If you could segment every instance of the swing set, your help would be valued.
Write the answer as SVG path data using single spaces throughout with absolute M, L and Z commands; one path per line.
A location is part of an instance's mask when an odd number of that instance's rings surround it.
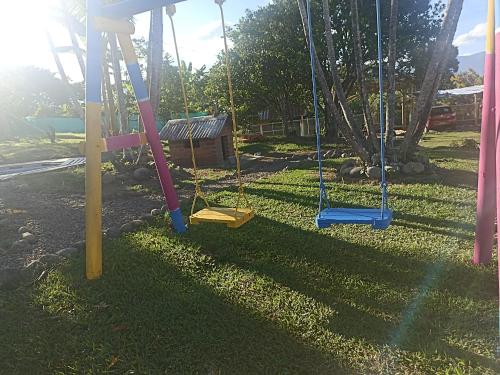
M 242 179 L 238 139 L 238 130 L 223 7 L 224 0 L 214 0 L 220 10 L 225 56 L 225 62 L 231 114 L 238 189 L 238 197 L 235 207 L 214 207 L 210 205 L 202 189 L 197 166 L 182 63 L 180 58 L 173 18 L 176 11 L 175 4 L 184 0 L 125 0 L 103 6 L 102 0 L 87 0 L 87 37 L 85 103 L 85 122 L 86 140 L 84 146 L 86 158 L 86 176 L 85 183 L 86 199 L 85 212 L 86 234 L 86 275 L 88 279 L 98 279 L 102 274 L 102 197 L 101 170 L 102 152 L 113 151 L 150 144 L 157 172 L 170 217 L 173 229 L 178 233 L 184 233 L 187 229 L 180 209 L 180 205 L 163 151 L 147 89 L 144 82 L 131 37 L 135 30 L 134 24 L 125 20 L 137 14 L 166 6 L 166 12 L 170 19 L 188 130 L 195 188 L 189 219 L 189 224 L 210 223 L 226 224 L 229 228 L 238 228 L 252 219 L 255 213 L 246 195 Z M 127 69 L 144 126 L 144 133 L 120 135 L 102 138 L 101 123 L 102 95 L 101 91 L 103 58 L 102 39 L 102 32 L 116 34 Z M 312 81 L 318 156 L 320 189 L 319 212 L 316 218 L 316 223 L 319 228 L 326 228 L 333 224 L 371 224 L 374 229 L 387 229 L 392 219 L 392 212 L 387 205 L 387 186 L 384 167 L 384 142 L 381 138 L 382 194 L 381 209 L 361 209 L 331 208 L 323 177 L 315 67 L 315 52 L 312 32 L 311 1 L 307 0 L 308 39 L 311 61 L 311 75 Z M 380 0 L 377 1 L 378 49 L 380 104 L 380 131 L 384 133 L 382 65 L 380 19 Z M 196 211 L 196 204 L 199 199 L 206 205 L 203 209 Z

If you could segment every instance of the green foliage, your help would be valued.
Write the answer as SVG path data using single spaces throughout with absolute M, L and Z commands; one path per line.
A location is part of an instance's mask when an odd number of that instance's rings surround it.
M 0 73 L 0 119 L 8 115 L 20 118 L 32 115 L 52 115 L 61 113 L 61 107 L 68 104 L 67 89 L 62 81 L 54 76 L 55 75 L 47 70 L 32 66 L 24 66 L 20 67 L 3 69 Z
M 483 78 L 476 72 L 472 69 L 468 69 L 470 70 L 464 72 L 455 74 L 450 79 L 451 86 L 454 88 L 460 88 L 478 85 L 483 85 Z

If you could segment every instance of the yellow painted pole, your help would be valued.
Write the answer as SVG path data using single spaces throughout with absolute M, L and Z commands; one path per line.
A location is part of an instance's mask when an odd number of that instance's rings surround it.
M 101 92 L 102 56 L 101 33 L 95 30 L 92 21 L 93 17 L 99 13 L 101 4 L 100 0 L 88 0 L 87 29 L 87 57 L 85 91 L 86 96 L 85 123 L 86 138 L 85 149 L 86 158 L 85 179 L 86 204 L 85 208 L 86 248 L 86 277 L 90 280 L 98 279 L 102 274 L 102 202 L 101 169 L 101 146 L 102 142 L 101 131 L 101 113 L 102 99 Z

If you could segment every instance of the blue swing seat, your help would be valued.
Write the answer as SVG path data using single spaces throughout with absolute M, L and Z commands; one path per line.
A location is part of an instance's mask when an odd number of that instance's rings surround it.
M 319 213 L 316 217 L 316 224 L 318 228 L 326 228 L 332 225 L 339 224 L 367 224 L 371 225 L 373 229 L 384 230 L 388 228 L 392 220 L 393 212 L 389 208 L 385 208 L 382 212 L 379 208 L 370 209 L 372 208 L 326 208 Z

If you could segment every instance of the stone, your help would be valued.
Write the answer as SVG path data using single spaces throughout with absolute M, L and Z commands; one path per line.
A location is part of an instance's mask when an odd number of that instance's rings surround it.
M 144 181 L 150 178 L 151 176 L 151 172 L 149 169 L 142 167 L 135 170 L 134 170 L 133 174 L 133 178 L 138 181 Z
M 129 222 L 124 224 L 120 227 L 120 232 L 123 233 L 129 233 L 134 231 L 140 226 L 144 224 L 144 221 L 142 220 L 133 220 Z
M 130 222 L 123 224 L 120 228 L 120 232 L 123 233 L 129 233 L 134 231 L 136 227 Z
M 343 176 L 349 176 L 351 171 L 354 168 L 350 167 L 346 167 L 340 170 L 340 175 Z
M 5 226 L 9 223 L 9 219 L 7 218 L 0 218 L 0 226 Z
M 13 251 L 24 251 L 30 249 L 30 247 L 31 247 L 29 242 L 25 240 L 18 240 L 13 243 L 11 249 Z
M 77 255 L 79 252 L 80 251 L 76 248 L 72 247 L 68 247 L 60 250 L 56 252 L 56 254 L 62 257 L 68 258 Z
M 0 270 L 0 289 L 11 289 L 16 287 L 19 283 L 23 281 L 24 276 L 22 270 L 17 268 L 5 268 Z
M 18 229 L 18 233 L 21 234 L 27 232 L 29 232 L 29 230 L 26 226 L 22 226 Z
M 115 238 L 119 236 L 121 231 L 120 227 L 116 226 L 112 226 L 114 227 L 109 228 L 107 232 L 109 238 Z
M 419 153 L 416 157 L 416 160 L 420 163 L 421 163 L 425 166 L 429 165 L 430 164 L 430 160 L 429 159 L 426 155 L 420 154 Z
M 63 259 L 63 257 L 59 255 L 55 254 L 46 254 L 41 257 L 40 257 L 38 261 L 41 263 L 48 265 L 54 265 L 60 263 Z
M 108 185 L 113 184 L 116 180 L 116 176 L 108 173 L 102 176 L 102 183 L 106 185 Z
M 137 227 L 141 226 L 145 224 L 144 220 L 137 219 L 139 220 L 132 220 L 130 223 L 136 227 Z
M 340 168 L 341 171 L 346 168 L 351 168 L 351 169 L 355 167 L 356 163 L 357 162 L 353 159 L 349 159 L 342 163 L 342 164 Z
M 405 164 L 404 164 L 402 168 L 402 172 L 407 175 L 418 174 L 423 173 L 425 170 L 425 165 L 419 162 L 409 162 Z
M 395 166 L 388 165 L 386 167 L 385 165 L 385 170 L 387 174 L 393 174 L 397 172 L 399 168 L 393 167 Z
M 369 166 L 366 171 L 366 175 L 371 179 L 380 179 L 381 177 L 382 170 L 380 167 L 376 166 Z
M 161 216 L 162 214 L 162 213 L 161 209 L 152 209 L 151 211 L 151 215 L 154 216 Z
M 0 247 L 0 256 L 6 255 L 7 254 L 7 250 L 3 248 Z
M 349 172 L 349 176 L 352 177 L 360 177 L 360 176 L 363 172 L 364 168 L 362 167 L 353 167 Z
M 85 250 L 86 245 L 85 240 L 80 240 L 82 241 L 76 241 L 78 242 L 74 243 L 72 247 L 78 248 L 77 249 L 82 251 Z
M 145 214 L 141 216 L 140 219 L 141 220 L 145 222 L 152 222 L 150 221 L 154 220 L 154 216 L 150 214 Z
M 31 244 L 35 243 L 37 240 L 35 235 L 29 232 L 24 232 L 26 233 L 22 233 L 22 240 L 24 240 L 30 243 Z

